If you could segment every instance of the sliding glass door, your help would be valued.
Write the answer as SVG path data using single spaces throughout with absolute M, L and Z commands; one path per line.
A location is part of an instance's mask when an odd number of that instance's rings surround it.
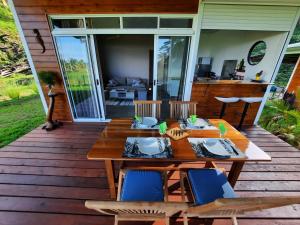
M 156 62 L 154 76 L 155 83 L 154 90 L 154 99 L 161 100 L 181 100 L 183 96 L 184 83 L 186 75 L 188 58 L 190 41 L 190 36 L 156 36 L 156 51 L 155 60 Z
M 57 49 L 59 55 L 60 63 L 63 75 L 65 84 L 67 90 L 73 116 L 75 121 L 96 121 L 102 118 L 99 107 L 99 101 L 95 84 L 95 81 L 93 73 L 93 69 L 90 57 L 88 41 L 86 36 L 57 36 L 55 37 Z

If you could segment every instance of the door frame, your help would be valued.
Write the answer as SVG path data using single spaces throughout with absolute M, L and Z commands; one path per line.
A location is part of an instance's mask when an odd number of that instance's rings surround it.
M 103 94 L 104 89 L 102 75 L 102 71 L 99 70 L 100 67 L 101 69 L 101 60 L 97 55 L 94 35 L 88 35 L 88 36 L 90 39 L 90 44 L 89 44 L 91 55 L 92 64 L 94 71 L 93 75 L 96 88 L 96 89 L 98 93 L 97 98 L 98 96 L 97 100 L 100 107 L 100 117 L 101 121 L 105 120 L 105 106 L 104 108 L 105 100 Z M 100 66 L 99 64 L 100 62 Z
M 189 74 L 188 75 L 189 67 L 189 63 L 191 51 L 191 46 L 193 35 L 191 34 L 175 34 L 169 33 L 171 34 L 154 34 L 154 49 L 153 58 L 154 56 L 153 63 L 153 100 L 157 100 L 157 90 L 158 70 L 157 65 L 158 61 L 158 45 L 159 37 L 162 36 L 168 36 L 173 37 L 177 36 L 182 37 L 182 36 L 187 37 L 189 37 L 189 46 L 187 54 L 186 66 L 184 78 L 183 88 L 183 92 L 181 98 L 181 100 L 184 100 L 185 96 L 186 81 L 187 81 Z
M 90 43 L 88 35 L 76 34 L 55 34 L 57 35 L 53 35 L 53 40 L 55 48 L 57 55 L 59 65 L 62 76 L 62 78 L 66 92 L 69 105 L 69 108 L 74 122 L 98 122 L 103 121 L 102 117 L 103 115 L 100 110 L 100 106 L 98 100 L 99 96 L 98 98 L 97 88 L 95 82 L 95 77 L 93 68 L 92 55 L 90 49 Z M 70 96 L 68 89 L 68 85 L 66 80 L 60 58 L 59 49 L 56 41 L 56 37 L 75 37 L 73 36 L 84 37 L 86 38 L 86 43 L 88 59 L 89 64 L 88 68 L 91 78 L 93 89 L 94 94 L 96 98 L 96 100 L 98 104 L 96 104 L 96 109 L 99 116 L 98 118 L 75 118 L 74 113 L 72 108 L 71 99 L 73 103 L 74 106 L 74 101 L 72 96 Z M 74 107 L 75 112 L 76 114 L 76 110 Z
M 187 82 L 188 80 L 192 80 L 194 73 L 193 68 L 194 66 L 192 62 L 196 61 L 195 59 L 191 61 L 191 59 L 196 58 L 198 50 L 191 47 L 198 46 L 200 29 L 199 23 L 198 14 L 81 14 L 77 15 L 48 15 L 51 28 L 52 26 L 51 19 L 83 19 L 84 23 L 84 28 L 53 29 L 51 33 L 53 37 L 58 36 L 91 36 L 105 34 L 133 34 L 131 35 L 145 34 L 154 35 L 153 68 L 153 95 L 152 93 L 153 100 L 157 100 L 157 67 L 156 69 L 157 61 L 157 41 L 159 36 L 190 36 L 189 50 L 188 55 L 187 65 L 183 88 L 182 99 L 185 100 L 189 100 L 190 96 L 190 92 L 187 88 L 192 85 Z M 117 29 L 96 29 L 87 28 L 86 25 L 85 18 L 92 17 L 120 17 L 120 21 L 125 16 L 140 17 L 146 17 L 153 16 L 158 17 L 158 27 L 160 23 L 160 18 L 193 18 L 193 23 L 192 28 L 161 28 L 159 27 L 151 29 L 147 28 L 130 29 L 121 27 Z M 100 114 L 102 118 L 95 121 L 102 121 L 106 119 L 104 106 L 105 102 L 103 99 L 102 91 L 97 86 L 96 88 L 97 92 L 101 95 L 97 95 L 99 103 Z M 89 44 L 89 51 L 91 62 L 96 65 L 97 59 L 95 48 L 95 43 L 91 44 L 89 39 L 87 39 Z M 93 77 L 99 76 L 99 70 L 94 66 L 92 66 Z M 79 122 L 88 122 L 85 120 L 75 120 Z M 74 116 L 73 119 L 75 121 Z

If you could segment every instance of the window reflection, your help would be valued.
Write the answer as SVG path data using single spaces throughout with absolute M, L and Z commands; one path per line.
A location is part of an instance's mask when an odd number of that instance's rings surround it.
M 98 118 L 99 116 L 97 105 L 97 99 L 95 93 L 95 88 L 93 84 L 93 80 L 92 75 L 90 71 L 90 67 L 88 54 L 86 37 L 58 36 L 60 37 L 56 37 L 57 46 L 60 58 L 60 62 L 62 67 L 63 73 L 72 108 L 73 114 L 75 118 Z
M 158 44 L 158 69 L 157 74 L 158 78 L 157 85 L 157 98 L 161 100 L 173 99 L 176 100 L 182 98 L 184 82 L 187 66 L 187 61 L 189 46 L 190 38 L 185 36 L 172 36 L 174 37 L 166 36 L 160 36 Z

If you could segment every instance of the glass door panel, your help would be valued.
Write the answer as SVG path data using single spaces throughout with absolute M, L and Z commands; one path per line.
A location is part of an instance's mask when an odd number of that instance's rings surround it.
M 96 120 L 101 117 L 99 109 L 99 105 L 96 93 L 96 90 L 94 82 L 94 78 L 92 72 L 91 61 L 89 55 L 88 45 L 86 36 L 58 36 L 54 38 L 56 39 L 57 49 L 59 56 L 60 62 L 62 69 L 66 87 L 68 94 L 74 119 L 79 120 Z
M 190 40 L 190 37 L 186 36 L 159 36 L 157 43 L 157 78 L 157 100 L 181 100 L 183 95 L 183 91 L 184 83 L 187 67 L 188 56 Z

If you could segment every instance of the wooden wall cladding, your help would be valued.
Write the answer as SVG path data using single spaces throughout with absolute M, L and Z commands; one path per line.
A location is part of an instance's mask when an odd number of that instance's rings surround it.
M 288 87 L 288 92 L 292 92 L 292 91 L 296 92 L 297 91 L 297 87 L 300 87 L 300 57 L 299 57 L 297 62 L 296 67 L 294 70 L 293 74 L 292 75 L 292 79 Z
M 94 0 L 66 0 L 62 1 L 54 0 L 14 0 L 15 6 L 19 7 L 19 12 L 22 12 L 24 14 L 28 12 L 28 7 L 35 8 L 35 12 L 57 13 L 86 13 L 84 14 L 93 13 L 159 13 L 197 13 L 198 9 L 198 0 L 146 0 Z
M 62 1 L 54 0 L 13 0 L 21 25 L 33 59 L 33 62 L 37 71 L 43 71 L 48 70 L 60 72 L 58 61 L 55 50 L 48 21 L 47 14 L 83 14 L 128 13 L 164 13 L 193 14 L 197 13 L 198 7 L 198 0 L 147 0 L 92 0 L 66 0 Z M 55 88 L 64 94 L 57 98 L 54 118 L 60 120 L 71 121 L 72 118 L 65 91 L 62 82 Z M 41 51 L 42 50 L 41 46 L 37 43 L 33 29 L 38 29 L 45 43 L 46 52 L 42 54 Z M 43 91 L 46 96 L 47 90 L 43 85 Z
M 222 104 L 214 98 L 217 96 L 222 97 L 263 97 L 266 90 L 267 84 L 242 84 L 244 83 L 236 84 L 214 84 L 198 83 L 194 83 L 192 88 L 192 92 L 191 101 L 198 101 L 197 110 L 197 115 L 206 118 L 218 118 L 221 110 Z M 238 125 L 244 106 L 243 102 L 228 104 L 226 110 L 225 115 L 223 118 L 230 123 L 234 125 Z M 251 104 L 244 122 L 245 125 L 252 125 L 259 109 L 260 103 Z

